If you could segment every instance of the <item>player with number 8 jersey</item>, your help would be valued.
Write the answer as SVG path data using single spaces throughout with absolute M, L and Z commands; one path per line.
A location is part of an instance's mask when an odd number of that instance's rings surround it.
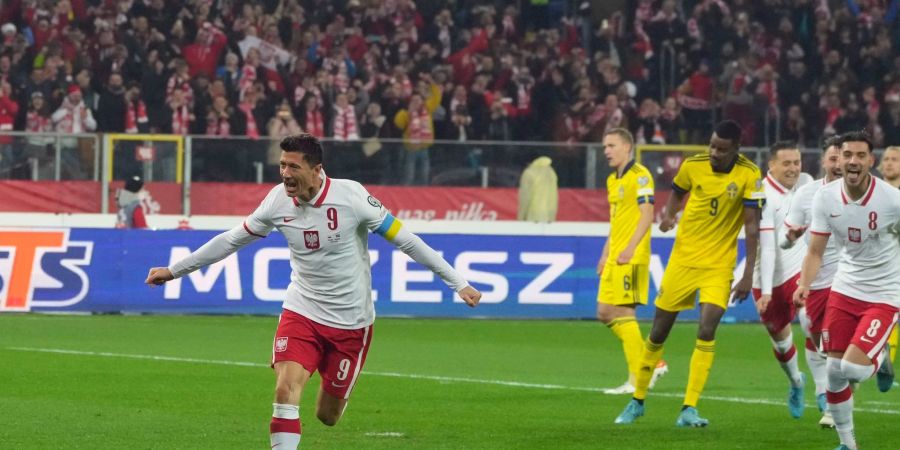
M 296 448 L 300 442 L 299 399 L 304 386 L 314 372 L 320 372 L 321 382 L 317 404 L 317 417 L 327 425 L 335 425 L 344 412 L 347 402 L 364 364 L 371 340 L 375 313 L 371 293 L 371 269 L 368 248 L 368 235 L 370 231 L 382 236 L 414 260 L 432 270 L 470 306 L 478 305 L 481 295 L 435 251 L 413 234 L 361 185 L 354 181 L 327 177 L 322 167 L 322 146 L 316 138 L 306 133 L 282 139 L 280 167 L 283 184 L 273 188 L 259 206 L 241 225 L 217 236 L 186 258 L 167 268 L 152 268 L 146 283 L 158 285 L 223 259 L 247 244 L 265 237 L 275 228 L 283 234 L 290 248 L 291 279 L 273 344 L 272 365 L 276 374 L 275 403 L 269 432 L 272 448 Z
M 827 242 L 833 238 L 841 249 L 840 258 L 825 311 L 822 340 L 828 355 L 826 365 L 828 376 L 827 401 L 843 448 L 857 449 L 853 420 L 853 396 L 850 383 L 865 381 L 877 373 L 879 385 L 893 383 L 893 373 L 879 371 L 885 359 L 884 347 L 900 307 L 900 226 L 900 192 L 870 173 L 874 160 L 871 142 L 865 132 L 854 132 L 843 135 L 840 153 L 840 161 L 843 177 L 824 186 L 813 197 L 811 234 L 797 289 L 794 296 L 797 301 L 805 301 L 809 296 L 811 282 L 815 279 L 821 265 Z

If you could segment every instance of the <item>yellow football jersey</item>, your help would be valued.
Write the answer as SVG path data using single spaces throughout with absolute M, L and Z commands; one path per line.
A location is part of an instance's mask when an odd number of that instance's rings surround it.
M 639 206 L 644 203 L 654 203 L 654 186 L 653 177 L 646 167 L 632 161 L 626 167 L 620 179 L 616 171 L 610 174 L 607 180 L 608 201 L 610 206 L 610 213 L 609 258 L 614 261 L 618 254 L 626 248 L 638 224 L 640 217 Z M 650 252 L 650 233 L 648 232 L 639 243 L 631 260 L 631 264 L 649 264 Z
M 744 206 L 762 207 L 765 198 L 759 167 L 741 154 L 728 173 L 713 172 L 707 153 L 690 157 L 683 162 L 673 182 L 673 190 L 691 193 L 679 224 L 669 264 L 679 264 L 686 267 L 710 268 L 735 267 L 737 254 L 737 238 L 743 223 Z

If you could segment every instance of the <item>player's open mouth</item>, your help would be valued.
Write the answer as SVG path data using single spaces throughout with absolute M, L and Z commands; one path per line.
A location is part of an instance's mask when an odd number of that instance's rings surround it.
M 293 191 L 297 189 L 298 185 L 296 181 L 292 179 L 284 179 L 283 182 L 284 186 L 287 191 Z
M 861 177 L 861 173 L 859 170 L 855 169 L 848 169 L 846 175 L 847 180 L 852 183 L 855 183 L 859 181 Z

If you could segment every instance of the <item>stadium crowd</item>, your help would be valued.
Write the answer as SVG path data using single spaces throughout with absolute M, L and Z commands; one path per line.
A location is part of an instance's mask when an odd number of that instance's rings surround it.
M 213 135 L 282 136 L 300 129 L 321 137 L 348 140 L 371 137 L 407 139 L 413 151 L 434 139 L 599 142 L 605 130 L 624 125 L 635 133 L 639 143 L 706 143 L 714 120 L 733 118 L 744 127 L 743 144 L 763 146 L 766 126 L 803 145 L 816 146 L 823 136 L 866 128 L 879 146 L 900 143 L 900 21 L 897 17 L 900 0 L 626 0 L 627 9 L 606 14 L 601 2 L 526 1 L 452 2 L 397 0 L 186 0 L 6 0 L 0 10 L 0 130 L 139 132 Z

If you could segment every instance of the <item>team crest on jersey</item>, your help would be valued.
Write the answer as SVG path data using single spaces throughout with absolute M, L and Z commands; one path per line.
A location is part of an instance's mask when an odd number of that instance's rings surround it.
M 738 186 L 733 182 L 732 182 L 727 186 L 726 191 L 727 193 L 729 198 L 733 199 L 737 197 L 738 191 Z
M 848 230 L 848 240 L 855 243 L 860 243 L 861 241 L 861 230 L 858 228 L 849 227 Z
M 648 185 L 649 181 L 649 178 L 646 176 L 642 176 L 637 179 L 639 186 L 643 186 L 641 187 Z
M 758 179 L 755 183 L 755 189 L 758 191 L 763 189 L 763 183 L 762 179 Z
M 624 186 L 620 186 L 618 192 L 620 199 L 623 198 L 624 198 L 625 192 Z
M 287 350 L 288 341 L 289 337 L 278 337 L 275 342 L 275 346 L 274 351 L 277 352 L 283 352 Z
M 310 231 L 304 231 L 304 240 L 306 248 L 312 250 L 319 249 L 320 245 L 319 236 L 317 230 L 312 230 Z
M 830 340 L 830 335 L 828 330 L 823 330 L 822 333 L 822 339 L 823 343 L 828 343 Z
M 382 206 L 381 202 L 377 200 L 377 199 L 370 195 L 371 196 L 368 196 L 367 200 L 370 205 L 374 207 L 379 208 Z

